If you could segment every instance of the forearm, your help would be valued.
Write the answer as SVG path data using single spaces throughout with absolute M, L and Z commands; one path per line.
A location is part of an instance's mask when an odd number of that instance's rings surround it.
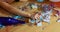
M 26 12 L 21 11 L 18 9 L 12 6 L 5 2 L 0 2 L 0 6 L 11 13 L 18 15 L 20 15 L 26 17 L 31 17 L 31 14 L 29 14 Z

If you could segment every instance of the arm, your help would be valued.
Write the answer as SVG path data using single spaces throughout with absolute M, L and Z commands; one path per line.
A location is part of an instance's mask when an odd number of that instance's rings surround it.
M 0 1 L 4 2 L 11 3 L 16 0 L 0 0 Z
M 0 6 L 11 13 L 18 15 L 20 15 L 26 17 L 31 17 L 31 14 L 29 14 L 26 12 L 21 11 L 18 9 L 17 9 L 14 7 L 5 2 L 1 2 L 0 0 Z

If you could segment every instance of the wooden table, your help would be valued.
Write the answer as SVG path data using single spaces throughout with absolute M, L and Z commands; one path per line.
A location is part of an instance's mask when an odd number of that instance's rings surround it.
M 0 30 L 0 32 L 58 32 L 56 31 L 60 32 L 60 23 L 58 23 L 56 22 L 57 18 L 58 17 L 51 16 L 51 24 L 48 25 L 47 23 L 43 22 L 43 26 L 42 27 L 38 27 L 34 25 L 32 27 L 28 25 L 24 24 L 26 25 L 20 25 L 13 27 L 14 26 L 9 26 Z M 4 10 L 2 9 L 0 9 L 0 15 L 3 16 L 10 16 L 10 14 Z M 11 4 L 13 6 L 18 9 L 18 8 L 21 4 L 22 6 L 24 2 L 15 2 Z M 44 30 L 41 29 L 44 27 Z M 7 29 L 9 31 L 6 31 L 6 29 Z M 29 19 L 25 20 L 28 21 L 28 20 Z M 10 28 L 8 29 L 6 28 Z M 57 30 L 57 28 L 58 28 L 58 29 Z

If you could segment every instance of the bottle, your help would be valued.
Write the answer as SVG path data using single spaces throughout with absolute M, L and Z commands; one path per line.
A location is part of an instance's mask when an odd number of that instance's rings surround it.
M 4 26 L 8 25 L 12 25 L 21 24 L 25 24 L 25 21 L 19 20 L 9 17 L 0 17 L 0 24 L 4 25 Z

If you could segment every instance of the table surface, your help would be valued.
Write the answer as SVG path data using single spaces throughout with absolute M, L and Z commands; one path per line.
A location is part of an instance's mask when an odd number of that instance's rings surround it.
M 60 32 L 60 23 L 56 22 L 57 18 L 58 17 L 51 16 L 51 23 L 50 24 L 43 22 L 43 26 L 39 27 L 35 26 L 37 25 L 29 26 L 28 24 L 22 25 L 18 25 L 14 27 L 15 26 L 10 26 L 8 30 L 7 27 L 0 30 L 0 32 L 56 32 Z M 4 16 L 10 16 L 11 14 L 2 9 L 0 9 L 0 17 L 1 15 Z M 17 3 L 12 3 L 11 5 L 17 8 L 21 5 L 24 5 L 22 3 L 24 2 L 19 3 L 21 2 L 15 2 Z M 6 30 L 7 30 L 8 31 L 6 31 Z

